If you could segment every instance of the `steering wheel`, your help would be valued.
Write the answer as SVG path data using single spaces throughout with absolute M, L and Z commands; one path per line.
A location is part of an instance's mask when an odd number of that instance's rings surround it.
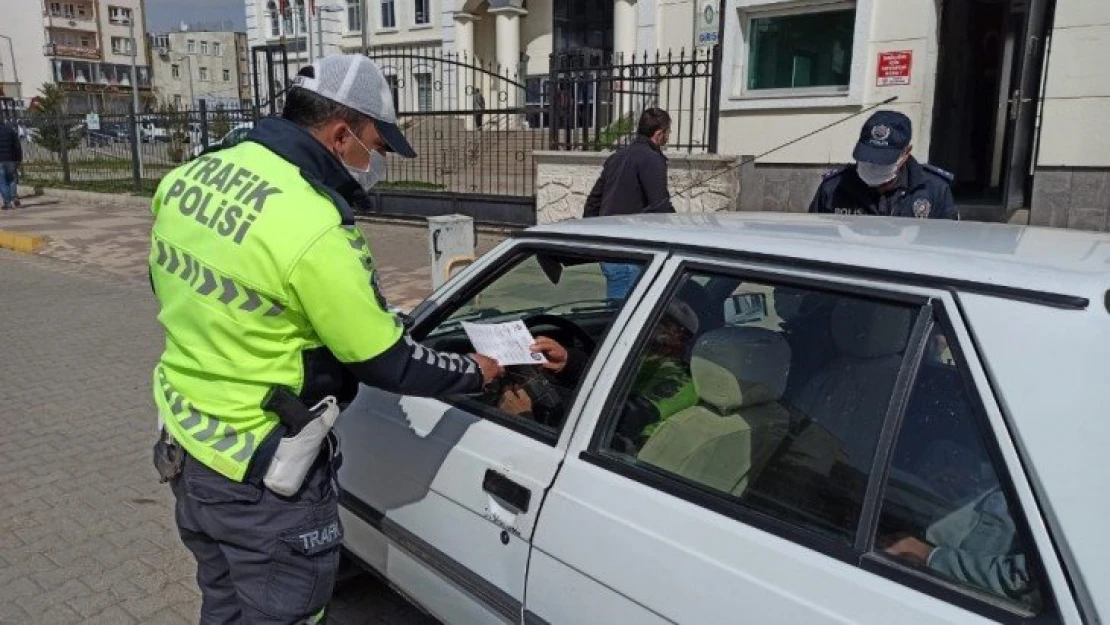
M 530 330 L 535 327 L 546 325 L 555 327 L 571 335 L 581 346 L 585 350 L 589 353 L 593 353 L 596 348 L 596 342 L 580 325 L 566 318 L 554 315 L 546 314 L 538 314 L 523 318 L 522 323 Z

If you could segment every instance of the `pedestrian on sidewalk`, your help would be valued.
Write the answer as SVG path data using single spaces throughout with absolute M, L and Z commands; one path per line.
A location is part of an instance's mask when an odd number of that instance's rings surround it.
M 366 190 L 383 177 L 387 151 L 412 159 L 415 152 L 398 127 L 388 83 L 376 63 L 361 55 L 332 55 L 302 69 L 287 94 L 281 118 L 262 118 L 243 143 L 204 154 L 167 174 L 153 198 L 151 283 L 161 307 L 158 319 L 165 331 L 165 348 L 153 375 L 155 401 L 163 428 L 155 448 L 155 464 L 162 478 L 171 482 L 180 537 L 197 561 L 197 578 L 202 594 L 201 623 L 291 624 L 323 622 L 335 582 L 343 536 L 337 502 L 338 440 L 329 432 L 340 409 L 355 398 L 359 382 L 397 393 L 429 397 L 475 393 L 504 372 L 496 362 L 484 356 L 441 353 L 414 342 L 381 296 L 370 248 L 354 221 L 352 207 L 366 201 Z
M 674 213 L 667 182 L 667 160 L 661 149 L 670 140 L 671 118 L 667 112 L 658 108 L 649 108 L 642 113 L 638 123 L 637 134 L 632 143 L 618 150 L 605 161 L 601 174 L 586 199 L 584 217 L 638 214 L 647 212 L 658 213 Z M 607 299 L 624 299 L 631 290 L 639 274 L 638 265 L 618 263 L 602 263 L 601 269 L 607 280 Z
M 0 200 L 2 200 L 2 209 L 7 210 L 19 205 L 16 187 L 18 172 L 22 165 L 23 156 L 19 133 L 14 123 L 0 122 Z

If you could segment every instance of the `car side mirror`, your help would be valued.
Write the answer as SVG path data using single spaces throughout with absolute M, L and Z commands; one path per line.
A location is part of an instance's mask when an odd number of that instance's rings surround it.
M 747 293 L 743 294 L 734 294 L 724 301 L 724 318 L 727 325 L 741 325 L 763 321 L 767 316 L 767 310 L 766 295 L 762 293 Z

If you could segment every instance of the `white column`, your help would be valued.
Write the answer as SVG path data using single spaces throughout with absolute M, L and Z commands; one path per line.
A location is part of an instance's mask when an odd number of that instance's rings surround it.
M 623 56 L 626 63 L 630 61 L 636 50 L 638 20 L 636 0 L 614 0 L 614 54 L 618 60 Z
M 456 77 L 455 82 L 456 88 L 457 110 L 466 110 L 472 108 L 474 104 L 472 91 L 479 86 L 474 83 L 473 73 L 466 65 L 475 63 L 474 42 L 474 22 L 478 19 L 475 15 L 460 12 L 454 14 L 454 32 L 455 36 L 454 49 L 457 56 L 455 60 L 465 65 L 457 65 L 450 68 Z M 474 129 L 474 116 L 466 115 L 464 121 L 467 129 Z
M 496 16 L 496 55 L 500 73 L 520 83 L 523 78 L 518 71 L 521 56 L 520 39 L 520 17 L 528 14 L 526 10 L 514 7 L 503 7 L 487 11 Z M 515 107 L 519 104 L 518 99 L 519 87 L 509 83 L 504 83 L 498 86 L 498 91 L 503 90 L 507 96 L 503 101 L 499 93 L 490 94 L 493 97 L 487 97 L 487 108 Z M 507 120 L 507 125 L 511 128 L 519 127 L 519 120 L 514 118 Z

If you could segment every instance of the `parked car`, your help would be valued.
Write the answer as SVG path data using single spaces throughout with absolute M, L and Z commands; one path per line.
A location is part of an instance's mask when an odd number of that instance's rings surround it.
M 143 143 L 162 142 L 168 142 L 170 138 L 169 133 L 167 129 L 152 122 L 141 122 L 139 126 L 140 130 L 140 137 Z
M 214 146 L 221 147 L 230 147 L 242 141 L 249 133 L 254 126 L 254 122 L 244 122 L 236 125 L 225 135 L 212 143 L 210 147 Z M 192 157 L 194 158 L 200 155 L 205 149 L 203 145 L 199 143 L 195 143 L 192 149 Z
M 507 241 L 449 281 L 405 319 L 414 338 L 435 349 L 465 353 L 473 349 L 462 324 L 518 321 L 569 348 L 572 362 L 559 375 L 520 365 L 480 394 L 426 400 L 363 387 L 336 425 L 344 456 L 338 478 L 347 556 L 373 570 L 444 623 L 690 624 L 1095 623 L 1110 620 L 1110 534 L 1103 529 L 1110 502 L 1102 460 L 1110 441 L 1108 366 L 1110 362 L 1110 235 L 977 223 L 838 216 L 731 214 L 591 219 L 535 228 Z M 639 281 L 625 300 L 606 300 L 602 262 L 635 265 Z

